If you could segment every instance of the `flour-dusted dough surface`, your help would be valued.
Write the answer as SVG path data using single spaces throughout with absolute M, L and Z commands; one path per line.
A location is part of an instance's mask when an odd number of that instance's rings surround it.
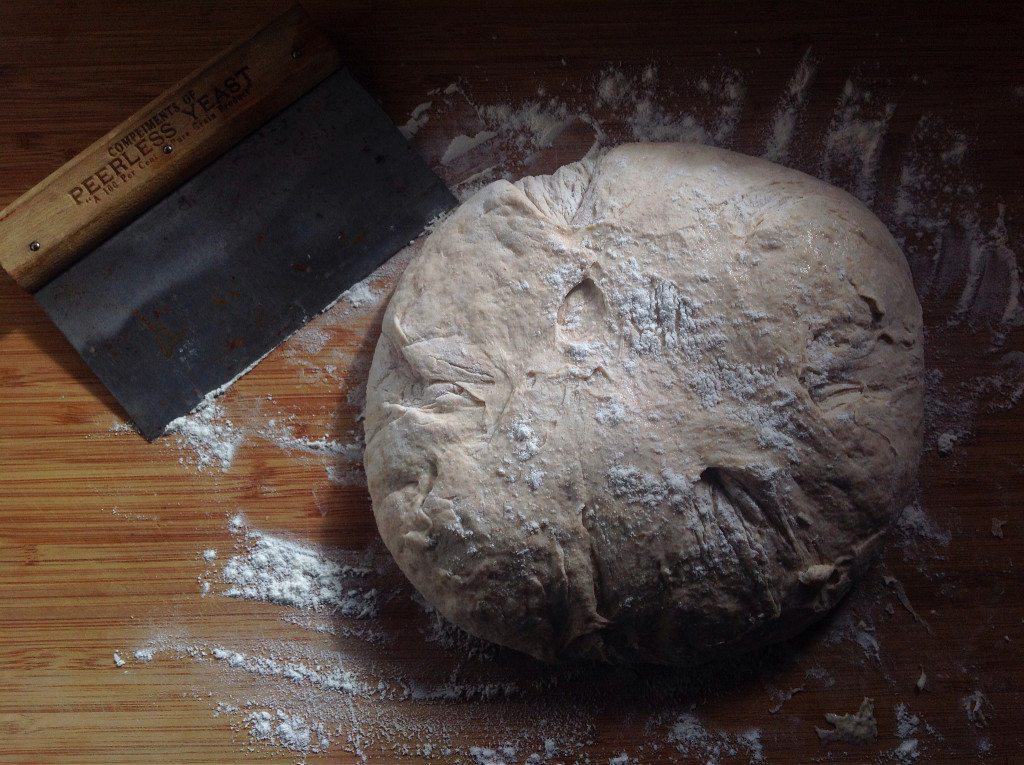
M 492 183 L 464 203 L 434 231 L 402 277 L 386 313 L 370 376 L 365 417 L 365 463 L 374 512 L 383 539 L 412 583 L 442 614 L 471 633 L 548 660 L 571 658 L 687 664 L 789 637 L 834 606 L 864 567 L 914 480 L 922 438 L 922 315 L 904 257 L 885 227 L 852 196 L 799 172 L 721 149 L 683 144 L 632 144 L 562 168 L 551 176 Z

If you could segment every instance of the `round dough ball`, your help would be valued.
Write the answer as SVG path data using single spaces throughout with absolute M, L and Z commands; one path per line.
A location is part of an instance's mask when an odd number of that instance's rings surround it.
M 681 144 L 630 144 L 564 167 L 550 176 L 494 182 L 470 198 L 437 227 L 401 278 L 386 313 L 367 388 L 365 465 L 376 520 L 384 541 L 411 582 L 440 613 L 470 633 L 550 661 L 572 658 L 685 665 L 787 638 L 827 612 L 863 570 L 914 481 L 922 439 L 922 315 L 905 259 L 888 231 L 864 206 L 843 191 L 788 168 L 716 148 Z

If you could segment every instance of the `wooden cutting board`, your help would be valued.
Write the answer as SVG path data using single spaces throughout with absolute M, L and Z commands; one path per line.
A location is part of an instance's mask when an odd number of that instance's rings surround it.
M 252 645 L 280 639 L 324 646 L 324 637 L 281 620 L 281 607 L 201 594 L 198 580 L 209 573 L 203 549 L 229 554 L 235 544 L 226 519 L 241 510 L 253 524 L 324 544 L 359 550 L 375 543 L 367 492 L 355 481 L 331 483 L 322 455 L 289 449 L 256 432 L 274 417 L 305 438 L 349 439 L 357 428 L 358 400 L 383 309 L 337 310 L 270 356 L 226 395 L 223 408 L 237 425 L 251 428 L 228 469 L 195 467 L 195 454 L 171 439 L 151 445 L 124 429 L 118 407 L 30 298 L 0 276 L 0 760 L 28 762 L 233 762 L 243 759 L 295 761 L 295 753 L 249 746 L 228 716 L 214 717 L 209 665 L 170 655 L 139 663 L 130 652 L 162 638 Z M 489 7 L 466 3 L 316 3 L 307 8 L 338 40 L 351 69 L 399 124 L 435 90 L 456 82 L 478 103 L 504 103 L 591 88 L 609 64 L 635 74 L 652 63 L 683 106 L 684 84 L 722 67 L 738 70 L 747 89 L 732 148 L 757 154 L 786 83 L 808 46 L 819 62 L 803 120 L 808 136 L 827 125 L 846 80 L 853 76 L 895 103 L 879 171 L 881 193 L 899 181 L 899 158 L 922 114 L 962 126 L 969 136 L 980 204 L 988 211 L 1003 203 L 1010 247 L 1023 259 L 1024 62 L 1018 47 L 1024 27 L 1015 4 L 850 7 L 633 4 Z M 843 612 L 855 621 L 866 614 L 881 649 L 877 662 L 827 624 L 747 672 L 704 676 L 676 704 L 692 701 L 709 731 L 760 729 L 767 762 L 870 761 L 898 745 L 894 708 L 902 701 L 940 734 L 920 733 L 923 761 L 1017 761 L 1024 741 L 1022 566 L 1024 562 L 1024 407 L 975 413 L 973 434 L 947 458 L 929 450 L 922 464 L 923 508 L 948 543 L 924 540 L 914 554 L 894 539 L 880 567 Z M 103 0 L 52 5 L 10 0 L 0 11 L 0 207 L 7 203 L 180 76 L 288 5 L 283 2 L 141 4 Z M 975 351 L 990 335 L 967 326 L 939 331 L 945 305 L 940 295 L 928 304 L 929 362 L 954 381 L 995 362 Z M 657 710 L 626 692 L 620 708 L 609 707 L 594 719 L 589 761 L 602 762 L 644 741 L 643 722 Z M 821 744 L 814 731 L 827 711 L 852 712 L 866 695 L 875 699 L 880 740 L 865 748 Z M 435 701 L 425 714 L 480 717 L 452 743 L 463 747 L 489 741 L 488 731 L 537 711 L 496 701 L 472 707 Z M 465 128 L 437 114 L 414 140 L 451 183 L 467 168 L 440 164 L 446 145 Z M 412 628 L 391 647 L 389 661 L 412 672 L 437 660 L 437 647 Z M 569 132 L 557 145 L 516 167 L 544 172 L 585 152 L 593 135 Z M 669 745 L 639 752 L 639 761 L 700 761 Z M 393 631 L 422 620 L 413 607 L 393 606 L 386 616 Z M 962 700 L 981 690 L 986 721 L 968 719 Z M 882 575 L 896 578 L 927 628 L 913 618 Z M 810 141 L 796 152 L 797 166 L 812 166 L 817 146 Z M 356 757 L 338 745 L 324 759 L 349 762 Z M 398 755 L 367 746 L 370 761 L 390 761 Z M 930 679 L 923 694 L 913 689 L 922 667 Z M 1006 350 L 1024 348 L 1019 331 L 1008 336 Z M 992 518 L 1006 520 L 1002 539 L 992 533 Z M 537 673 L 506 657 L 509 672 Z M 386 294 L 394 274 L 372 284 Z M 115 650 L 128 659 L 121 669 L 112 664 Z M 788 700 L 776 692 L 803 688 Z

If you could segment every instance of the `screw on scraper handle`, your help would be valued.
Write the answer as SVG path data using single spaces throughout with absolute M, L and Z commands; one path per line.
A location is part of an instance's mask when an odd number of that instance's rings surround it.
M 301 7 L 295 6 L 243 41 L 239 42 L 146 105 L 0 212 L 0 264 L 24 289 L 35 292 L 146 209 L 150 207 L 338 68 L 339 54 Z

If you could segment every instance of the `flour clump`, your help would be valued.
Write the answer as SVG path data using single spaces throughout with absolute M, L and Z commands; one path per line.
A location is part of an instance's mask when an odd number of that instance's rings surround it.
M 365 467 L 378 528 L 404 574 L 440 613 L 469 632 L 549 661 L 571 659 L 688 664 L 786 639 L 826 613 L 864 570 L 898 509 L 908 502 L 920 454 L 923 389 L 921 311 L 904 257 L 886 228 L 856 199 L 826 183 L 769 162 L 710 147 L 684 144 L 627 144 L 543 176 L 485 186 L 437 226 L 400 280 L 386 312 L 367 387 Z

